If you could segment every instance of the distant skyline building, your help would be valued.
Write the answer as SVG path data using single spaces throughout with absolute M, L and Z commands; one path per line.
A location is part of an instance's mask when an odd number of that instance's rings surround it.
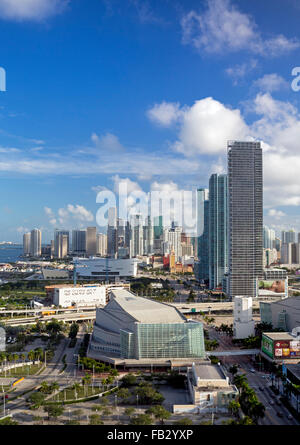
M 107 238 L 107 254 L 111 257 L 115 257 L 116 254 L 118 250 L 118 236 L 117 215 L 117 209 L 116 207 L 112 207 L 108 209 L 108 217 Z M 119 230 L 121 230 L 121 223 L 119 226 Z M 125 237 L 125 232 L 124 235 Z
M 54 257 L 58 259 L 62 259 L 66 257 L 69 253 L 70 248 L 69 244 L 69 231 L 65 230 L 55 229 L 54 234 Z
M 264 226 L 263 229 L 263 248 L 266 249 L 271 249 L 275 248 L 275 230 L 268 228 L 270 227 Z
M 131 226 L 130 249 L 130 258 L 133 258 L 139 255 L 143 255 L 144 253 L 144 240 L 143 235 L 144 235 L 142 214 L 138 214 L 136 215 L 132 215 L 131 218 L 130 222 Z
M 26 255 L 30 255 L 31 247 L 31 234 L 30 232 L 23 234 L 23 254 Z
M 162 237 L 163 233 L 163 216 L 161 215 L 159 216 L 154 217 L 153 221 L 154 231 L 154 239 L 159 239 Z
M 86 229 L 82 229 L 78 230 L 73 230 L 72 233 L 72 250 L 73 254 L 83 255 L 86 254 Z
M 86 232 L 86 250 L 87 256 L 92 256 L 96 255 L 97 249 L 97 228 L 95 227 L 87 227 Z
M 175 227 L 168 229 L 164 229 L 163 234 L 163 244 L 166 246 L 167 250 L 166 254 L 167 253 L 172 254 L 170 253 L 174 252 L 176 263 L 181 258 L 182 254 L 181 235 L 182 237 L 182 227 Z
M 296 241 L 296 234 L 294 230 L 292 229 L 288 231 L 282 231 L 281 234 L 281 240 L 283 244 L 290 243 L 295 243 Z
M 227 225 L 227 174 L 212 174 L 209 181 L 209 285 L 210 289 L 214 289 L 222 285 L 222 281 L 228 270 L 228 248 Z
M 30 243 L 30 255 L 34 257 L 40 257 L 41 255 L 41 245 L 42 235 L 41 230 L 37 229 L 33 229 L 31 232 Z
M 262 160 L 262 151 L 260 142 L 250 142 L 228 141 L 228 193 L 229 225 L 228 229 L 229 239 L 229 286 L 228 290 L 231 297 L 239 296 L 248 297 L 256 297 L 256 278 L 263 276 L 263 183 Z
M 97 235 L 97 255 L 106 256 L 107 254 L 107 235 L 100 233 L 98 234 Z

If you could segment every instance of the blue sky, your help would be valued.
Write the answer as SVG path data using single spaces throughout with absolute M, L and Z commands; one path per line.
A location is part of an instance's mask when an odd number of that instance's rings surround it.
M 1 208 L 0 240 L 18 241 L 26 230 L 39 226 L 43 231 L 43 241 L 49 241 L 55 227 L 68 228 L 95 225 L 96 191 L 105 188 L 113 190 L 121 180 L 126 180 L 132 190 L 176 190 L 207 186 L 210 173 L 226 171 L 226 144 L 228 139 L 258 139 L 263 142 L 265 187 L 264 200 L 265 223 L 277 230 L 292 227 L 300 231 L 299 143 L 300 139 L 299 93 L 292 90 L 292 69 L 300 65 L 300 8 L 296 0 L 235 0 L 21 0 L 0 0 L 0 66 L 6 70 L 7 80 L 6 92 L 0 92 L 0 154 Z

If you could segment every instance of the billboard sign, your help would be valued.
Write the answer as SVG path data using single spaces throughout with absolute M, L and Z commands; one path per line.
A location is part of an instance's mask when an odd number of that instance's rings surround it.
M 282 359 L 289 358 L 296 358 L 300 357 L 300 341 L 295 339 L 296 340 L 279 340 L 274 341 L 274 358 Z M 263 352 L 265 352 L 262 347 Z
M 273 342 L 270 338 L 266 337 L 263 333 L 262 338 L 262 352 L 263 352 L 270 357 L 273 358 Z
M 276 295 L 283 295 L 287 296 L 287 292 L 288 288 L 287 280 L 286 279 L 284 280 L 257 280 L 257 296 Z

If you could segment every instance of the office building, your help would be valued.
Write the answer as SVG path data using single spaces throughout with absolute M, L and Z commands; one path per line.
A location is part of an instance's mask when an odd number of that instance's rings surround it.
M 41 241 L 42 235 L 40 230 L 38 229 L 34 229 L 31 231 L 30 244 L 30 255 L 34 257 L 40 257 L 41 255 Z
M 260 142 L 246 142 L 230 141 L 228 144 L 228 204 L 229 218 L 228 222 L 229 248 L 229 291 L 230 297 L 238 296 L 255 297 L 256 293 L 256 278 L 262 276 L 263 272 L 263 186 L 262 159 L 262 151 Z
M 123 290 L 113 290 L 111 294 L 109 303 L 102 309 L 98 308 L 96 312 L 96 319 L 87 356 L 115 364 L 125 364 L 129 362 L 136 365 L 154 364 L 169 365 L 171 360 L 204 358 L 205 354 L 203 326 L 200 322 L 189 321 L 174 307 L 141 297 L 137 297 L 129 291 Z
M 86 253 L 86 229 L 81 229 L 83 230 L 73 230 L 72 233 L 72 249 L 73 255 L 85 255 Z
M 292 229 L 288 231 L 282 231 L 281 234 L 281 239 L 282 243 L 286 244 L 289 243 L 295 243 L 296 241 L 296 234 L 294 230 Z
M 208 189 L 197 189 L 197 232 L 198 238 L 197 255 L 198 259 L 195 265 L 195 276 L 198 281 L 204 282 L 209 280 L 209 193 Z
M 163 216 L 159 215 L 161 216 L 157 216 L 152 220 L 154 220 L 153 224 L 154 228 L 154 239 L 159 239 L 162 237 L 163 233 Z
M 143 235 L 144 237 L 143 222 L 142 215 L 140 214 L 136 214 L 138 215 L 132 215 L 131 217 L 130 224 L 131 228 L 130 251 L 130 257 L 133 258 L 138 256 L 142 256 L 144 253 L 144 240 Z
M 88 227 L 86 230 L 86 250 L 87 256 L 92 256 L 96 255 L 97 251 L 97 228 L 95 227 Z
M 107 254 L 111 257 L 115 257 L 117 253 L 118 249 L 118 236 L 117 215 L 117 207 L 113 207 L 108 209 L 108 217 L 107 238 Z M 119 226 L 119 231 L 121 231 L 122 227 L 121 223 Z
M 210 178 L 209 183 L 209 286 L 211 290 L 222 286 L 222 281 L 225 274 L 228 270 L 228 248 L 227 225 L 227 175 L 212 174 Z

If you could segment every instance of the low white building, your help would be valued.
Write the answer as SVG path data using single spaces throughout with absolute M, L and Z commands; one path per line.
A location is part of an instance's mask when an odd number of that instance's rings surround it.
M 250 335 L 254 335 L 255 329 L 255 322 L 252 316 L 252 297 L 236 296 L 234 299 L 234 311 L 233 334 L 234 339 L 243 339 L 249 337 Z
M 212 364 L 206 361 L 195 363 L 192 364 L 192 368 L 188 368 L 188 386 L 194 408 L 197 407 L 199 413 L 216 412 L 228 412 L 228 406 L 231 401 L 236 399 L 238 395 L 238 391 L 235 385 L 231 385 L 228 377 L 225 373 L 221 366 Z
M 80 306 L 104 306 L 106 303 L 106 286 L 85 286 L 83 287 L 70 287 L 56 288 L 54 289 L 53 302 L 54 305 L 63 307 Z
M 137 273 L 137 268 L 138 260 L 133 258 L 127 259 L 103 258 L 92 257 L 88 258 L 74 258 L 74 264 L 76 268 L 76 273 L 79 278 L 88 279 L 97 279 L 105 282 L 107 275 L 110 281 L 117 281 L 131 277 L 136 277 Z

